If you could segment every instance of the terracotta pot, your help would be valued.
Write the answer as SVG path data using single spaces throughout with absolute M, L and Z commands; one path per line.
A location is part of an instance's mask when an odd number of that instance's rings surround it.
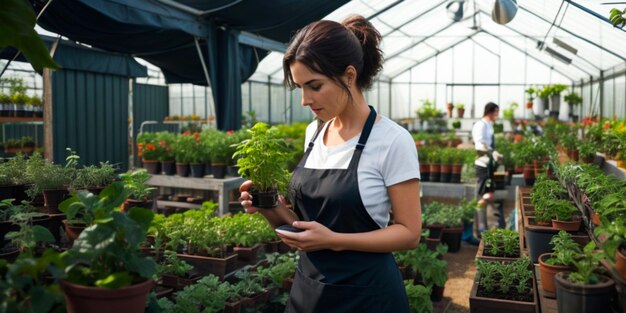
M 441 164 L 440 181 L 445 183 L 450 182 L 451 178 L 451 174 L 452 166 L 451 164 Z
M 533 107 L 533 103 L 532 101 L 528 101 L 526 104 L 526 109 L 532 109 Z
M 69 191 L 66 189 L 52 189 L 50 190 L 43 190 L 44 204 L 45 205 L 46 213 L 52 214 L 61 213 L 58 209 L 58 205 L 62 202 L 69 197 Z
M 528 164 L 524 166 L 523 171 L 523 175 L 526 185 L 527 186 L 531 186 L 534 184 L 535 178 L 535 169 L 533 165 L 529 164 Z
M 463 108 L 457 108 L 457 117 L 459 118 L 463 118 L 464 116 L 465 109 Z
M 558 230 L 572 231 L 572 232 L 576 231 L 580 228 L 581 222 L 581 221 L 580 217 L 576 217 L 571 221 L 560 221 L 556 219 L 552 219 L 552 227 Z
M 597 226 L 600 225 L 601 225 L 601 220 L 599 218 L 599 214 L 597 212 L 593 212 L 591 216 L 592 223 Z
M 459 183 L 461 180 L 462 166 L 464 165 L 460 164 L 453 164 L 451 170 L 451 175 L 450 182 L 453 183 Z
M 155 175 L 157 174 L 161 174 L 160 163 L 156 160 L 142 160 L 143 166 L 149 174 Z
M 570 271 L 573 269 L 569 266 L 557 265 L 551 265 L 544 262 L 554 254 L 550 253 L 544 253 L 539 256 L 539 267 L 541 275 L 541 285 L 544 291 L 553 294 L 550 296 L 554 297 L 556 292 L 555 275 L 560 272 L 566 271 Z
M 141 313 L 145 312 L 145 307 L 147 296 L 153 286 L 153 280 L 146 280 L 145 282 L 117 289 L 110 289 L 84 286 L 61 280 L 60 285 L 65 295 L 65 300 L 68 313 L 82 313 L 86 312 L 93 313 L 108 313 L 112 312 Z
M 625 252 L 626 252 L 623 248 L 618 248 L 620 249 L 617 249 L 615 258 L 616 260 L 615 264 L 615 268 L 622 278 L 626 279 L 626 256 Z
M 435 182 L 440 182 L 441 178 L 441 165 L 439 164 L 430 164 L 430 181 Z
M 87 226 L 86 224 L 81 222 L 77 223 L 71 223 L 71 224 L 65 219 L 61 222 L 63 222 L 68 239 L 72 242 L 77 239 L 82 232 Z

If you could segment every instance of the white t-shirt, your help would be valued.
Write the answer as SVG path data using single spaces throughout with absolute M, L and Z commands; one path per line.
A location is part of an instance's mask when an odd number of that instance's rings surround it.
M 488 122 L 483 119 L 481 119 L 473 125 L 472 134 L 473 142 L 474 140 L 475 150 L 480 151 L 487 151 L 484 146 L 485 145 L 492 148 L 493 142 L 494 131 L 492 123 Z M 475 165 L 483 167 L 487 167 L 489 160 L 487 156 L 484 156 L 479 158 L 475 161 Z
M 383 116 L 373 127 L 358 164 L 357 172 L 360 196 L 367 211 L 375 222 L 382 228 L 387 226 L 390 218 L 391 204 L 386 188 L 393 185 L 415 178 L 420 179 L 418 158 L 415 143 L 408 131 L 389 119 Z M 315 141 L 314 146 L 305 165 L 305 168 L 320 169 L 347 169 L 361 133 L 342 144 L 331 147 L 326 147 L 323 142 L 324 133 L 330 123 L 326 123 Z M 315 133 L 318 123 L 314 121 L 307 127 L 306 134 L 305 149 Z

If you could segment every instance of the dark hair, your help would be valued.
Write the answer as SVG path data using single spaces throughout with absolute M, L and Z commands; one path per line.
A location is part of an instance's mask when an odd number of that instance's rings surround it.
M 284 81 L 287 86 L 294 89 L 295 85 L 289 66 L 297 62 L 301 62 L 313 71 L 324 75 L 332 79 L 337 83 L 349 94 L 348 86 L 339 78 L 344 74 L 347 67 L 351 65 L 355 67 L 357 74 L 356 86 L 361 90 L 365 90 L 371 87 L 373 79 L 382 68 L 383 57 L 379 45 L 382 38 L 379 32 L 374 28 L 372 24 L 363 17 L 357 15 L 345 19 L 341 24 L 333 21 L 324 20 L 311 23 L 298 31 L 292 38 L 283 59 Z
M 496 104 L 492 102 L 488 102 L 485 106 L 484 108 L 484 112 L 483 116 L 487 116 L 487 115 L 492 113 L 498 110 L 499 110 L 499 106 Z

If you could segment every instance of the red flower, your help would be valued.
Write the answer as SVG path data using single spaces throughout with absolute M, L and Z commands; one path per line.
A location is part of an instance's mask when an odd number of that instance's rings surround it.
M 611 126 L 609 121 L 606 121 L 604 125 L 604 129 L 606 130 L 610 129 Z
M 138 154 L 139 157 L 141 157 L 143 153 L 141 152 L 143 151 L 139 151 Z
M 198 138 L 200 134 L 198 132 L 194 132 L 193 134 L 195 138 Z
M 226 131 L 227 136 L 228 135 L 230 135 L 234 134 L 234 131 L 233 130 L 230 130 Z
M 152 144 L 147 144 L 146 147 L 148 150 L 155 151 L 156 149 L 156 147 Z
M 189 135 L 192 133 L 190 131 L 186 131 L 182 134 L 185 135 Z

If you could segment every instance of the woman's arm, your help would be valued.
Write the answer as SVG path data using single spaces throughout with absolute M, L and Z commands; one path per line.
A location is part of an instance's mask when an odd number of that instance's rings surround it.
M 421 208 L 419 196 L 420 191 L 419 180 L 412 179 L 387 188 L 393 210 L 394 224 L 386 228 L 363 233 L 337 233 L 316 222 L 294 222 L 292 226 L 308 230 L 300 233 L 284 232 L 278 232 L 279 237 L 288 245 L 306 251 L 314 251 L 324 249 L 329 249 L 337 251 L 346 250 L 382 253 L 415 248 L 419 243 L 421 232 Z

